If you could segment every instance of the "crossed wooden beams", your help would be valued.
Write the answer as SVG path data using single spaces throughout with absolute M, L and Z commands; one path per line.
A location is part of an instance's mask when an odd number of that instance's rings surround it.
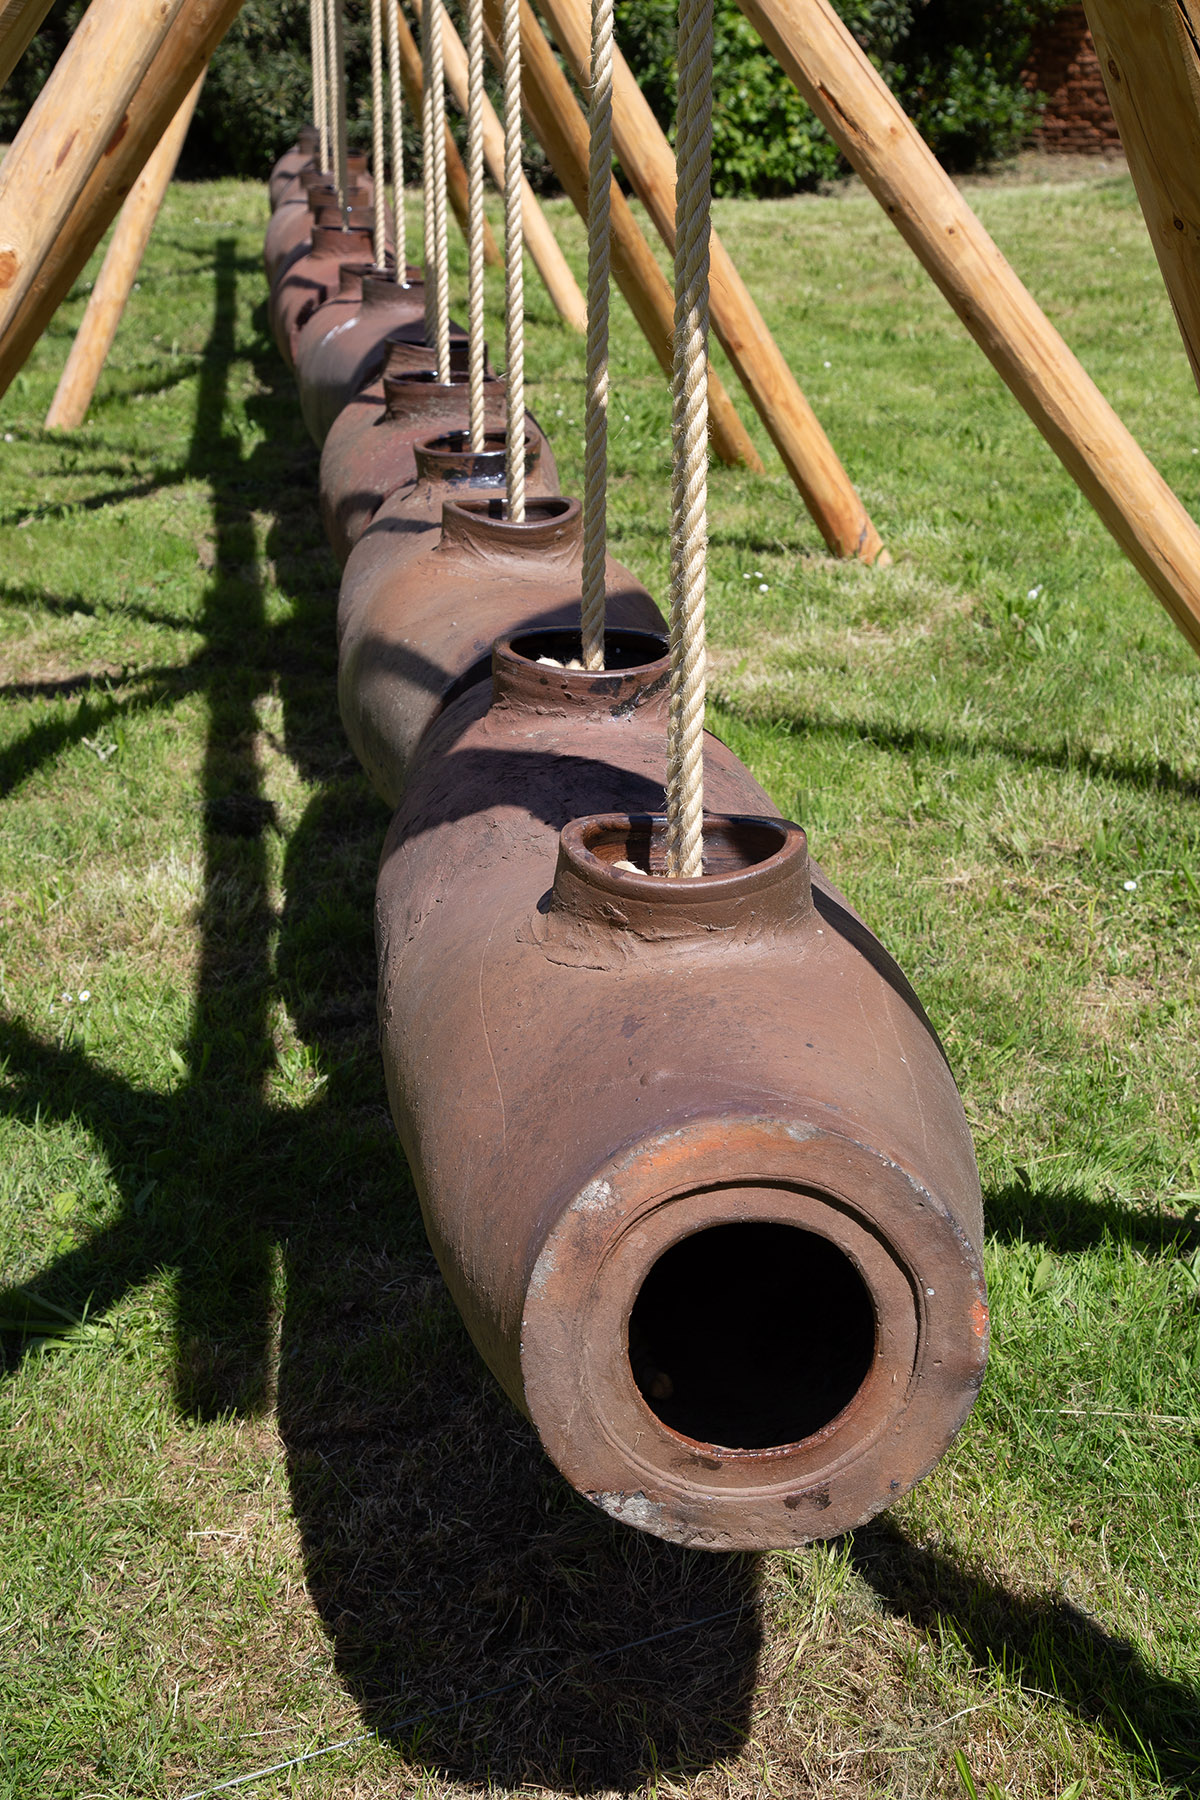
M 738 0 L 746 14 L 1190 643 L 1200 652 L 1200 531 L 1015 275 L 827 0 Z M 241 0 L 94 0 L 0 168 L 0 394 L 5 390 L 119 209 L 239 10 Z M 1141 200 L 1194 367 L 1200 380 L 1200 114 L 1200 4 L 1195 0 L 1086 0 Z M 719 241 L 713 240 L 713 324 L 815 521 L 834 553 L 875 562 L 883 548 L 858 496 Z M 523 5 L 526 110 L 566 192 L 580 205 L 587 157 L 583 115 L 528 3 Z M 673 238 L 674 161 L 625 64 L 618 63 L 613 126 L 622 166 L 665 241 Z M 613 268 L 660 360 L 664 278 L 618 190 L 614 189 Z M 46 0 L 0 0 L 0 80 L 6 77 L 48 9 Z M 538 0 L 559 48 L 582 80 L 586 55 L 586 0 Z M 715 447 L 729 460 L 758 460 L 716 374 Z M 484 0 L 493 32 L 499 25 L 499 0 Z

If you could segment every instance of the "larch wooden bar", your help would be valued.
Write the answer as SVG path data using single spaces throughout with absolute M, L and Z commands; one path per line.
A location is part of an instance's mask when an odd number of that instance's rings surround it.
M 399 1 L 395 1 L 402 76 L 406 102 L 413 116 L 419 119 L 422 111 L 423 77 L 421 55 Z M 445 133 L 447 196 L 460 228 L 466 237 L 468 229 L 468 203 L 469 184 L 466 170 L 448 124 Z M 484 259 L 489 266 L 502 265 L 503 258 L 490 226 L 485 219 L 484 226 Z
M 827 0 L 738 0 L 743 10 L 856 170 L 1194 649 L 1200 652 L 1200 530 L 1028 292 Z
M 139 269 L 191 123 L 206 71 L 201 72 L 125 200 L 101 269 L 46 418 L 46 428 L 76 428 L 83 423 Z
M 588 125 L 531 7 L 522 0 L 521 15 L 523 105 L 527 122 L 543 146 L 561 184 L 583 218 L 587 215 Z M 672 291 L 614 178 L 611 190 L 611 266 L 613 275 L 663 370 L 671 375 L 674 304 Z M 709 430 L 713 448 L 723 462 L 762 471 L 762 462 L 725 388 L 710 363 L 708 372 Z M 490 53 L 497 63 L 502 21 L 501 0 L 483 0 Z
M 713 328 L 829 549 L 836 555 L 874 563 L 883 551 L 882 541 L 833 446 L 780 351 L 716 230 L 710 242 L 710 302 Z M 619 49 L 613 49 L 613 127 L 615 148 L 623 171 L 669 249 L 675 248 L 676 166 L 673 151 Z M 590 18 L 587 0 L 538 0 L 538 5 L 583 91 L 590 82 Z
M 103 236 L 184 99 L 241 8 L 242 0 L 186 0 L 126 109 L 121 131 L 109 142 L 87 180 L 75 194 L 63 227 L 43 256 L 30 287 L 0 339 L 0 395 L 8 387 Z
M 4 0 L 0 5 L 0 89 L 2 89 L 41 25 L 52 4 L 52 0 Z
M 559 316 L 576 331 L 586 333 L 587 317 L 586 302 L 526 176 L 522 175 L 522 225 L 525 244 Z M 468 62 L 466 49 L 444 5 L 442 9 L 443 54 L 447 82 L 462 113 L 468 114 Z M 502 194 L 504 190 L 504 129 L 486 92 L 482 104 L 482 128 L 484 157 L 493 181 Z M 420 18 L 425 0 L 412 0 Z

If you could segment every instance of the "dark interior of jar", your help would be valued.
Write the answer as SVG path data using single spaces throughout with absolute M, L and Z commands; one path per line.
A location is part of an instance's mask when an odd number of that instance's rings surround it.
M 609 629 L 604 634 L 605 673 L 641 668 L 660 661 L 668 654 L 668 640 L 660 634 L 624 629 Z M 519 634 L 510 639 L 510 647 L 514 654 L 533 662 L 548 658 L 566 668 L 582 662 L 582 631 L 565 628 L 552 628 Z

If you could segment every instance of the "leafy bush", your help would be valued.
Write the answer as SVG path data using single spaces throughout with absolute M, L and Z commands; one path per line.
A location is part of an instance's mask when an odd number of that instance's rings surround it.
M 1061 9 L 1064 0 L 833 0 L 839 12 L 894 89 L 944 164 L 957 169 L 976 167 L 1012 150 L 1028 132 L 1035 105 L 1019 79 L 1031 31 L 1040 20 Z M 308 0 L 249 0 L 214 57 L 185 154 L 186 173 L 260 175 L 290 140 L 309 113 Z M 718 194 L 781 194 L 818 183 L 845 171 L 838 152 L 733 1 L 716 0 L 714 56 L 714 188 Z M 675 0 L 617 0 L 618 39 L 660 121 L 671 130 L 675 103 Z M 84 0 L 58 0 L 0 100 L 0 134 L 12 135 L 84 10 Z M 352 137 L 369 141 L 368 25 L 364 3 L 348 8 L 346 35 Z M 536 186 L 553 185 L 540 149 L 527 143 L 527 164 Z M 420 166 L 419 138 L 410 119 L 406 137 L 407 167 L 415 174 Z

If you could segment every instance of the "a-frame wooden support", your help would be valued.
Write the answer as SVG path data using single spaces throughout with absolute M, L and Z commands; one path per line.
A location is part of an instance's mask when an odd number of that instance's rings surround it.
M 40 27 L 53 0 L 0 0 L 0 91 L 4 87 L 10 75 Z
M 582 216 L 587 217 L 588 128 L 585 118 L 527 0 L 522 0 L 521 15 L 523 107 L 526 121 L 540 141 L 563 188 Z M 614 178 L 611 193 L 611 266 L 613 275 L 663 370 L 671 372 L 674 310 L 672 291 Z M 761 460 L 719 376 L 709 365 L 708 387 L 710 440 L 721 461 L 762 470 Z M 498 46 L 502 30 L 502 0 L 483 0 L 489 52 L 499 66 Z
M 1193 648 L 1200 651 L 1200 530 L 1028 292 L 827 0 L 739 0 L 740 6 L 887 214 Z
M 0 330 L 0 395 L 6 390 L 115 216 L 184 99 L 240 9 L 243 0 L 181 0 L 168 31 L 143 29 L 143 45 L 151 44 L 152 56 L 109 137 L 95 145 L 95 156 L 80 157 L 54 209 L 64 215 L 62 227 L 49 242 L 39 228 L 37 261 L 23 267 L 24 294 L 18 306 L 6 305 Z M 93 67 L 91 49 L 85 60 L 61 58 L 0 170 L 0 249 L 9 242 L 8 223 L 26 209 L 5 183 L 34 113 L 48 98 L 67 138 L 72 113 L 91 118 L 100 107 L 100 89 L 106 88 L 103 62 Z M 131 29 L 125 0 L 94 0 L 85 22 L 98 5 L 117 15 L 117 35 Z M 51 165 L 58 153 L 39 128 L 36 138 L 39 154 L 49 149 Z M 78 105 L 82 93 L 96 96 L 96 107 L 87 113 Z M 29 162 L 32 133 L 21 163 Z M 82 23 L 67 51 L 77 45 Z
M 155 223 L 189 129 L 206 71 L 202 71 L 143 169 L 123 205 L 112 238 L 46 418 L 46 428 L 74 429 L 83 423 L 145 253 Z
M 875 563 L 883 549 L 882 542 L 835 450 L 779 349 L 716 230 L 710 244 L 710 303 L 713 328 L 829 549 L 837 556 Z M 674 252 L 676 164 L 672 149 L 620 51 L 613 49 L 613 128 L 615 149 L 623 171 L 670 251 Z M 536 0 L 582 92 L 590 84 L 590 14 L 588 0 Z

